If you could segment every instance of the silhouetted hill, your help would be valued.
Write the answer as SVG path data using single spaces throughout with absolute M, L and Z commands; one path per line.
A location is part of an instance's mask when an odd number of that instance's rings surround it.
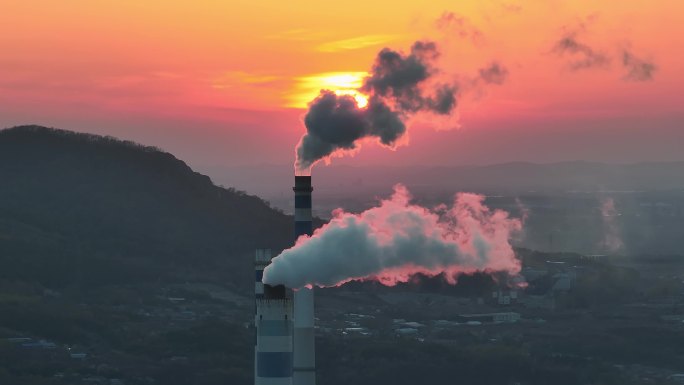
M 235 190 L 215 186 L 208 177 L 195 172 L 175 157 L 158 149 L 112 138 L 35 126 L 21 126 L 0 131 L 0 278 L 34 280 L 49 286 L 127 282 L 180 276 L 234 268 L 248 269 L 252 259 L 246 256 L 256 247 L 284 248 L 291 240 L 291 223 L 287 216 L 271 208 L 261 199 Z

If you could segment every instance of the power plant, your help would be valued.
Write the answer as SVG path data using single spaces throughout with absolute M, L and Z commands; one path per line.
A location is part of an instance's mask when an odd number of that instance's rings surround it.
M 255 284 L 255 326 L 256 330 L 255 353 L 255 385 L 315 385 L 315 343 L 314 320 L 314 298 L 313 288 L 302 288 L 294 292 L 281 285 L 273 286 L 262 283 L 263 271 L 272 259 L 270 250 L 257 250 L 255 258 L 256 279 Z M 293 188 L 295 197 L 294 224 L 294 242 L 302 235 L 312 235 L 312 193 L 311 176 L 295 176 L 295 184 Z

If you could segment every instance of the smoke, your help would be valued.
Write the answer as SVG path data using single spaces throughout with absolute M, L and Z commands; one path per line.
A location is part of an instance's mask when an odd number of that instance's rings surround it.
M 562 56 L 569 56 L 572 58 L 568 65 L 570 69 L 577 70 L 601 67 L 604 68 L 610 64 L 610 59 L 605 53 L 598 51 L 586 44 L 579 41 L 577 37 L 577 32 L 567 32 L 553 45 L 552 52 Z
M 601 50 L 596 49 L 587 44 L 580 41 L 578 36 L 588 30 L 589 25 L 596 21 L 596 17 L 589 17 L 586 22 L 582 21 L 576 27 L 572 28 L 565 27 L 564 32 L 560 39 L 554 43 L 551 52 L 563 57 L 569 58 L 568 68 L 574 71 L 579 70 L 599 68 L 607 68 L 611 67 L 614 56 L 618 56 L 623 68 L 627 71 L 622 80 L 642 82 L 652 80 L 657 67 L 653 62 L 638 57 L 628 48 Z M 627 47 L 631 44 L 626 43 Z
M 525 224 L 528 220 L 530 216 L 531 212 L 530 208 L 525 204 L 522 201 L 519 197 L 516 197 L 515 200 L 517 208 L 520 214 L 520 218 L 522 225 L 526 225 Z
M 293 247 L 284 251 L 274 259 L 264 272 L 263 281 L 268 284 L 282 284 L 295 289 L 307 286 L 331 287 L 355 280 L 359 281 L 374 280 L 389 286 L 408 281 L 417 273 L 432 276 L 443 274 L 450 283 L 454 284 L 458 275 L 482 271 L 488 272 L 501 271 L 516 275 L 521 268 L 510 243 L 511 236 L 522 229 L 521 222 L 504 211 L 490 209 L 483 204 L 484 196 L 467 193 L 460 193 L 456 195 L 452 206 L 432 210 L 410 203 L 411 197 L 406 187 L 397 184 L 393 195 L 388 199 L 380 201 L 380 205 L 358 214 L 348 213 L 338 209 L 329 223 L 314 232 L 311 237 L 301 236 Z
M 601 210 L 604 232 L 604 237 L 601 243 L 602 248 L 610 252 L 617 252 L 623 250 L 624 244 L 620 235 L 620 230 L 616 219 L 621 214 L 616 210 L 614 200 L 609 197 L 607 198 L 603 198 L 601 202 Z
M 504 66 L 497 62 L 492 62 L 489 66 L 479 69 L 479 77 L 484 83 L 489 84 L 502 85 L 507 80 L 509 73 L 508 69 L 504 67 Z
M 307 132 L 300 140 L 296 150 L 297 159 L 295 164 L 296 170 L 300 173 L 306 173 L 316 162 L 355 151 L 361 139 L 375 139 L 386 147 L 395 148 L 399 140 L 407 131 L 405 120 L 415 114 L 425 112 L 440 115 L 449 115 L 456 108 L 458 87 L 453 83 L 441 83 L 437 80 L 439 71 L 435 68 L 435 62 L 439 56 L 436 43 L 420 41 L 414 43 L 407 55 L 384 47 L 378 54 L 369 76 L 365 79 L 360 91 L 368 95 L 368 105 L 360 108 L 351 95 L 336 95 L 333 91 L 322 90 L 317 98 L 311 102 L 304 120 Z
M 470 39 L 474 44 L 478 45 L 482 43 L 484 39 L 484 35 L 482 31 L 473 24 L 470 20 L 465 17 L 452 12 L 444 12 L 435 22 L 437 29 L 446 33 L 455 35 L 463 39 Z
M 634 81 L 648 81 L 653 80 L 653 75 L 657 68 L 655 64 L 637 57 L 631 52 L 628 50 L 624 50 L 622 54 L 622 63 L 628 73 L 624 77 L 625 80 Z

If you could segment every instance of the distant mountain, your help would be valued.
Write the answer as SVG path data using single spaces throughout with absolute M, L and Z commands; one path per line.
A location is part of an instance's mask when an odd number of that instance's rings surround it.
M 591 254 L 662 255 L 681 255 L 684 248 L 684 162 L 613 164 L 576 161 L 550 164 L 510 163 L 485 166 L 409 166 L 372 166 L 356 167 L 344 165 L 318 166 L 313 170 L 313 209 L 317 216 L 327 218 L 338 207 L 356 213 L 377 205 L 379 198 L 390 196 L 394 184 L 401 183 L 407 186 L 419 204 L 429 207 L 451 201 L 456 192 L 475 192 L 487 195 L 486 204 L 491 208 L 504 210 L 516 217 L 526 217 L 524 236 L 516 240 L 516 246 L 545 251 L 568 251 Z M 232 185 L 263 197 L 286 212 L 292 212 L 289 177 L 293 165 L 261 165 L 241 168 L 207 168 L 203 170 L 220 182 L 225 179 Z M 612 205 L 616 211 L 610 215 L 604 212 L 605 205 Z
M 244 274 L 236 275 L 234 270 L 251 271 L 251 251 L 257 247 L 284 248 L 292 241 L 291 219 L 259 198 L 234 190 L 215 186 L 208 177 L 195 172 L 175 157 L 158 149 L 112 138 L 35 126 L 21 126 L 0 131 L 0 278 L 36 281 L 48 286 L 89 285 L 181 278 L 194 274 L 218 274 L 239 281 Z
M 660 191 L 684 189 L 684 162 L 660 162 L 625 164 L 612 164 L 576 161 L 544 164 L 519 162 L 479 166 L 369 166 L 359 167 L 339 165 L 335 166 L 318 166 L 313 170 L 314 184 L 318 195 L 328 193 L 337 195 L 374 194 L 387 194 L 395 183 L 405 183 L 412 191 L 430 194 L 441 192 L 474 191 L 489 194 L 518 194 L 533 191 L 547 193 L 555 193 L 572 191 L 593 192 L 628 191 Z M 224 178 L 240 189 L 269 198 L 277 197 L 284 192 L 289 184 L 286 179 L 292 172 L 292 165 L 262 165 L 246 167 L 206 167 L 201 170 L 214 177 L 218 183 L 224 183 Z

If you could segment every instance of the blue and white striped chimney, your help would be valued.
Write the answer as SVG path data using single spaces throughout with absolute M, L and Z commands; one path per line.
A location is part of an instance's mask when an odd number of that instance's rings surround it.
M 314 322 L 314 297 L 313 289 L 303 288 L 294 292 L 294 360 L 293 375 L 294 385 L 315 385 L 316 381 L 315 374 L 315 345 Z M 312 219 L 312 191 L 311 176 L 301 176 L 295 175 L 295 185 L 293 189 L 295 194 L 294 233 L 295 240 L 302 235 L 311 235 L 313 230 Z
M 271 261 L 271 250 L 257 250 L 255 261 L 256 280 L 255 285 L 255 301 L 256 305 L 255 316 L 256 335 L 255 352 L 255 385 L 293 385 L 293 312 L 292 301 L 287 295 L 287 290 L 283 285 L 275 286 L 266 285 L 262 283 L 263 270 Z
M 264 284 L 262 283 L 263 273 L 265 268 L 270 262 L 272 257 L 270 249 L 257 249 L 255 256 L 255 299 L 263 298 L 264 292 Z

